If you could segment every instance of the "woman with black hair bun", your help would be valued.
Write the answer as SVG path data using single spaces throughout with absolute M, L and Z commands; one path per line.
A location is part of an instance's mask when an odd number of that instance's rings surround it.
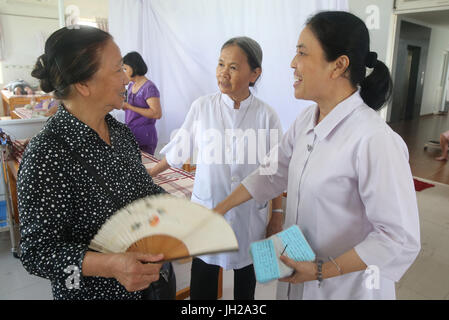
M 294 94 L 297 99 L 313 100 L 317 102 L 299 115 L 278 146 L 271 154 L 278 153 L 278 158 L 267 157 L 278 164 L 277 173 L 270 175 L 261 175 L 262 166 L 246 178 L 227 199 L 218 204 L 215 210 L 223 214 L 233 207 L 253 198 L 257 201 L 265 200 L 287 189 L 287 207 L 284 228 L 298 224 L 316 255 L 316 261 L 300 262 L 281 255 L 281 261 L 295 270 L 291 276 L 279 280 L 277 295 L 278 299 L 395 299 L 395 285 L 415 260 L 420 250 L 420 238 L 417 202 L 405 143 L 385 122 L 377 113 L 391 95 L 392 82 L 388 69 L 369 48 L 369 33 L 363 21 L 348 12 L 321 12 L 309 19 L 300 35 L 295 56 L 291 63 L 294 73 Z
M 111 35 L 99 29 L 80 25 L 79 28 L 62 28 L 54 32 L 46 41 L 44 53 L 37 60 L 31 75 L 39 80 L 42 90 L 53 93 L 60 102 L 57 112 L 46 123 L 42 130 L 31 140 L 24 153 L 18 172 L 17 184 L 21 239 L 21 260 L 25 269 L 30 273 L 50 280 L 54 299 L 74 300 L 85 299 L 118 300 L 138 300 L 152 298 L 157 291 L 152 284 L 159 279 L 160 272 L 170 271 L 171 296 L 159 298 L 174 299 L 176 279 L 170 263 L 162 263 L 163 255 L 132 253 L 101 253 L 89 249 L 89 244 L 105 222 L 115 212 L 135 200 L 165 191 L 153 182 L 142 163 L 138 145 L 130 129 L 109 115 L 112 110 L 123 108 L 127 79 L 123 67 L 121 54 Z M 94 172 L 86 170 L 86 166 L 90 167 Z

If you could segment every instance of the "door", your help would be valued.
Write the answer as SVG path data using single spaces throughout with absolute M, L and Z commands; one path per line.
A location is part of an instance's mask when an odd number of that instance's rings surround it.
M 403 108 L 404 112 L 400 120 L 404 120 L 412 119 L 419 116 L 420 106 L 419 100 L 417 102 L 416 96 L 418 81 L 421 48 L 419 47 L 409 45 L 407 48 L 408 53 L 406 71 L 407 69 L 406 78 L 408 80 L 406 83 L 407 87 L 405 92 L 407 92 L 406 97 L 406 102 Z
M 442 92 L 439 111 L 442 112 L 448 112 L 449 106 L 449 52 L 444 53 L 443 73 L 442 71 L 441 84 Z

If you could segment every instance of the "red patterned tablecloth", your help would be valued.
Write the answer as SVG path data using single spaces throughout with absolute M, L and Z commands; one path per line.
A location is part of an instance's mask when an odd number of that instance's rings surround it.
M 192 193 L 194 181 L 194 174 L 181 169 L 173 168 L 171 167 L 152 179 L 154 182 L 163 188 L 169 193 L 175 196 L 180 197 L 184 197 L 190 199 Z M 146 168 L 150 168 L 156 165 L 160 161 L 152 155 L 142 152 L 142 162 Z
M 171 167 L 154 178 L 153 177 L 153 181 L 160 186 L 169 193 L 175 196 L 180 197 L 184 197 L 190 199 L 193 190 L 194 178 L 194 174 L 181 169 L 173 168 Z M 17 140 L 13 142 L 17 150 L 15 163 L 17 168 L 21 160 L 23 151 L 25 147 L 26 140 Z M 150 168 L 156 165 L 160 161 L 152 155 L 142 152 L 142 162 L 146 168 Z

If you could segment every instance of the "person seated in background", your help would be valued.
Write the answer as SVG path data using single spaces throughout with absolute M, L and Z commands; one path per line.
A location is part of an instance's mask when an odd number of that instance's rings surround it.
M 449 146 L 449 130 L 440 134 L 440 144 L 442 151 L 442 153 L 440 157 L 434 158 L 439 161 L 447 161 L 449 158 L 448 154 Z
M 155 84 L 144 75 L 148 72 L 148 68 L 140 54 L 136 52 L 131 52 L 123 57 L 124 70 L 130 82 L 127 92 L 127 102 L 124 103 L 123 108 L 125 111 L 125 121 L 127 125 L 133 133 L 139 145 L 140 149 L 152 155 L 154 155 L 158 140 L 157 132 L 155 126 L 156 120 L 162 117 L 159 91 Z
M 23 80 L 18 79 L 7 84 L 4 88 L 4 89 L 9 90 L 9 91 L 14 93 L 14 95 L 33 95 L 34 93 L 33 89 L 32 89 L 30 84 Z
M 38 103 L 35 107 L 36 110 L 41 110 L 46 111 L 45 116 L 51 116 L 55 114 L 57 112 L 59 104 L 60 104 L 60 100 L 54 99 L 49 99 L 47 100 L 43 100 Z

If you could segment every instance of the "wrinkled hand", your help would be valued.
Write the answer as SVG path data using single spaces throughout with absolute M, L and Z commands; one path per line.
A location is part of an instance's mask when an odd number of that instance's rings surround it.
M 159 272 L 163 264 L 157 264 L 153 263 L 163 260 L 163 254 L 156 255 L 130 252 L 126 253 L 115 254 L 111 262 L 112 264 L 112 271 L 113 277 L 119 281 L 129 292 L 139 291 L 148 288 L 151 283 L 159 279 Z
M 288 282 L 294 284 L 296 284 L 314 280 L 317 280 L 317 272 L 318 274 L 317 266 L 314 262 L 304 261 L 295 261 L 291 259 L 284 255 L 279 258 L 284 264 L 294 269 L 294 273 L 291 276 L 279 279 L 279 281 L 284 282 Z

